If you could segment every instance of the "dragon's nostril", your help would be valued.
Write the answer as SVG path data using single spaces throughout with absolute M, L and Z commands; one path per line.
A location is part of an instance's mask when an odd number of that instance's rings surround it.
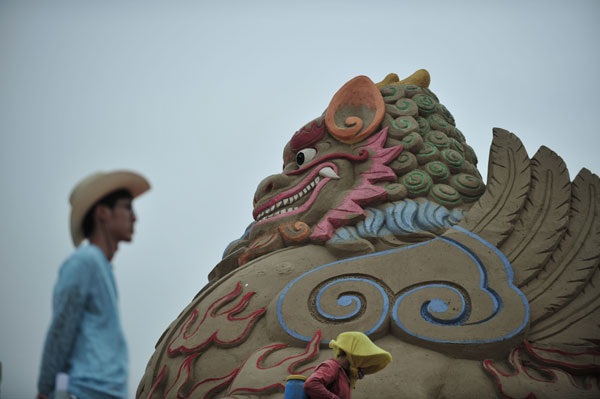
M 274 186 L 272 182 L 270 182 L 265 186 L 264 190 L 264 193 L 267 194 L 271 192 L 273 190 Z

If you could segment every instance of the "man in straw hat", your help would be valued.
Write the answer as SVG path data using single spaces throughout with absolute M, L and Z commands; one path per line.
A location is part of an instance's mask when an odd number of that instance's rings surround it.
M 305 393 L 312 399 L 351 399 L 351 389 L 355 389 L 356 381 L 368 374 L 373 374 L 385 368 L 392 360 L 391 354 L 375 345 L 363 332 L 345 332 L 338 335 L 337 339 L 330 341 L 329 345 L 334 351 L 335 358 L 327 360 L 317 366 L 315 370 L 305 382 L 303 386 Z
M 131 242 L 136 218 L 132 208 L 132 200 L 150 188 L 148 181 L 140 175 L 129 171 L 115 171 L 107 173 L 100 172 L 90 175 L 77 184 L 70 195 L 71 213 L 70 224 L 71 236 L 76 250 L 61 266 L 57 282 L 54 289 L 52 321 L 46 337 L 38 384 L 38 398 L 51 398 L 57 373 L 66 373 L 69 377 L 69 393 L 75 397 L 83 399 L 110 398 L 127 398 L 127 371 L 128 365 L 127 350 L 117 309 L 117 292 L 112 267 L 110 263 L 121 241 Z M 87 238 L 89 245 L 80 245 Z

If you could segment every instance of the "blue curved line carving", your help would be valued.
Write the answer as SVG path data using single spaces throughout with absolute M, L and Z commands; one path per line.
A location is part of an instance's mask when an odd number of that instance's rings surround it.
M 430 243 L 433 241 L 428 241 L 415 244 L 406 247 L 398 248 L 359 256 L 337 261 L 317 267 L 302 274 L 290 282 L 282 291 L 278 299 L 276 307 L 276 313 L 279 324 L 287 334 L 302 341 L 309 342 L 313 337 L 306 336 L 298 333 L 289 328 L 283 319 L 282 310 L 283 300 L 290 289 L 299 281 L 310 274 L 335 265 L 359 259 L 379 256 L 398 252 L 425 245 Z M 389 311 L 389 299 L 383 288 L 379 287 L 384 299 L 384 309 L 382 309 L 382 315 L 375 325 L 364 334 L 369 335 L 381 327 Z M 329 340 L 323 340 L 321 342 L 328 344 Z M 370 283 L 376 284 L 371 281 L 367 281 Z
M 502 299 L 498 293 L 488 286 L 488 276 L 482 261 L 466 246 L 448 237 L 440 237 L 432 240 L 403 247 L 341 260 L 317 267 L 304 273 L 293 280 L 283 289 L 277 301 L 276 310 L 278 322 L 287 334 L 302 341 L 308 342 L 313 338 L 298 333 L 287 326 L 283 318 L 282 312 L 283 300 L 290 289 L 299 281 L 310 274 L 338 264 L 364 258 L 373 257 L 395 253 L 426 245 L 438 240 L 442 240 L 460 250 L 468 256 L 478 268 L 480 275 L 479 288 L 489 296 L 493 304 L 493 309 L 490 315 L 484 319 L 470 323 L 466 323 L 470 314 L 463 296 L 460 291 L 450 285 L 438 284 L 431 284 L 414 288 L 408 291 L 396 299 L 392 308 L 392 320 L 397 326 L 408 334 L 423 340 L 432 342 L 470 344 L 496 342 L 511 338 L 523 330 L 529 321 L 530 313 L 529 305 L 525 296 L 514 284 L 514 274 L 509 261 L 497 248 L 473 233 L 459 226 L 451 227 L 475 239 L 493 251 L 501 261 L 504 267 L 509 286 L 520 298 L 524 307 L 525 316 L 520 325 L 511 332 L 499 337 L 482 340 L 446 340 L 427 337 L 408 330 L 400 321 L 398 317 L 398 310 L 400 302 L 409 295 L 419 290 L 434 287 L 440 287 L 452 290 L 461 298 L 462 308 L 458 316 L 451 319 L 442 319 L 433 314 L 447 312 L 447 304 L 441 299 L 433 298 L 421 305 L 421 317 L 429 323 L 446 326 L 469 326 L 487 323 L 503 310 L 504 304 Z M 360 299 L 354 296 L 347 295 L 341 296 L 338 300 L 338 306 L 350 306 L 354 304 L 354 309 L 344 316 L 333 316 L 326 313 L 320 306 L 320 299 L 325 290 L 335 284 L 347 281 L 357 281 L 366 282 L 378 288 L 384 300 L 384 304 L 381 315 L 376 324 L 364 334 L 369 335 L 380 328 L 386 317 L 389 310 L 389 299 L 383 288 L 371 280 L 351 277 L 344 279 L 336 280 L 322 287 L 317 296 L 317 310 L 322 316 L 335 320 L 342 320 L 350 318 L 356 315 L 360 309 Z M 324 343 L 330 342 L 324 339 Z
M 355 241 L 361 239 L 357 231 L 354 227 L 350 226 L 350 227 L 341 228 L 336 230 L 333 235 L 329 242 L 331 243 L 344 242 L 348 242 Z
M 530 310 L 529 303 L 526 297 L 517 286 L 514 285 L 514 273 L 509 261 L 503 253 L 496 247 L 470 231 L 460 226 L 453 226 L 453 228 L 477 240 L 490 249 L 501 259 L 507 276 L 507 280 L 509 287 L 518 294 L 522 301 L 525 308 L 525 317 L 523 322 L 518 331 L 525 327 L 529 320 L 530 316 Z M 491 289 L 488 289 L 497 296 L 498 294 Z
M 448 309 L 447 303 L 445 301 L 438 299 L 431 299 L 433 300 L 427 302 L 427 309 L 431 314 L 431 312 L 440 313 L 446 312 Z
M 487 272 L 481 260 L 469 248 L 458 242 L 447 237 L 441 237 L 441 239 L 453 245 L 470 257 L 477 266 L 480 273 L 480 289 L 489 295 L 493 303 L 493 311 L 487 318 L 473 323 L 465 323 L 465 325 L 472 325 L 483 324 L 497 315 L 503 307 L 503 301 L 496 291 L 488 287 L 488 279 Z
M 449 210 L 442 205 L 426 200 L 404 200 L 386 204 L 384 208 L 365 208 L 365 219 L 357 224 L 356 227 L 342 227 L 336 230 L 336 234 L 331 242 L 354 241 L 360 237 L 364 238 L 394 235 L 405 235 L 425 231 L 435 231 L 441 228 L 450 228 L 461 220 L 465 214 L 464 210 L 455 209 Z
M 405 293 L 395 301 L 392 311 L 392 318 L 398 327 L 410 335 L 427 341 L 443 343 L 450 343 L 471 344 L 496 342 L 508 339 L 517 334 L 524 329 L 528 322 L 530 315 L 529 305 L 527 300 L 523 293 L 514 285 L 514 275 L 510 263 L 506 257 L 494 246 L 473 233 L 459 226 L 453 226 L 454 229 L 458 230 L 475 239 L 493 251 L 502 261 L 506 274 L 509 287 L 518 294 L 521 299 L 525 309 L 525 316 L 521 324 L 511 332 L 499 337 L 481 340 L 447 340 L 428 337 L 418 334 L 406 328 L 400 321 L 398 317 L 398 309 L 400 302 L 410 294 L 420 289 L 424 289 L 435 285 L 422 286 L 411 290 Z M 426 320 L 435 324 L 458 326 L 459 325 L 472 325 L 483 324 L 489 321 L 497 315 L 503 309 L 503 301 L 496 291 L 487 286 L 488 281 L 487 277 L 487 273 L 480 259 L 469 249 L 465 246 L 447 237 L 441 237 L 439 238 L 458 248 L 470 257 L 477 266 L 480 272 L 480 288 L 489 295 L 494 304 L 494 309 L 491 315 L 484 319 L 474 323 L 464 323 L 468 318 L 460 315 L 456 318 L 451 320 L 445 320 L 439 319 L 432 315 L 429 306 L 429 301 L 422 305 L 421 310 L 421 316 Z M 437 286 L 449 289 L 455 289 L 447 285 L 440 284 Z M 460 296 L 464 307 L 464 299 L 461 294 Z
M 439 287 L 449 289 L 455 292 L 461 298 L 461 310 L 458 316 L 451 319 L 441 319 L 432 314 L 433 312 L 438 313 L 442 313 L 447 311 L 447 303 L 441 299 L 435 298 L 424 303 L 421 308 L 421 316 L 430 323 L 440 325 L 460 325 L 469 318 L 470 313 L 466 306 L 465 299 L 460 291 L 453 287 L 441 284 L 429 284 L 429 285 L 417 287 L 402 295 L 407 296 L 413 292 L 423 289 Z M 394 314 L 397 313 L 396 309 L 401 301 L 399 297 L 395 304 L 394 309 Z
M 364 282 L 372 285 L 379 290 L 384 300 L 384 310 L 389 309 L 389 300 L 383 288 L 370 280 L 362 278 L 344 278 L 342 279 L 336 280 L 329 283 L 320 289 L 316 299 L 317 311 L 324 317 L 335 320 L 343 320 L 348 319 L 356 315 L 360 310 L 360 306 L 361 304 L 360 299 L 355 296 L 346 295 L 339 298 L 337 303 L 341 306 L 348 306 L 354 303 L 356 308 L 349 314 L 342 316 L 334 316 L 327 313 L 321 308 L 320 302 L 322 294 L 330 287 L 337 284 L 352 281 Z M 388 311 L 383 311 L 380 321 L 382 322 Z M 380 325 L 379 321 L 375 328 L 370 330 L 366 335 L 376 330 Z

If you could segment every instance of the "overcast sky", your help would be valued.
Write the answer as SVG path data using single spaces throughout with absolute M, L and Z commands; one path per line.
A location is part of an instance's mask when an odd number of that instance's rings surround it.
M 343 83 L 360 74 L 378 81 L 392 71 L 404 77 L 423 67 L 431 72 L 431 88 L 456 119 L 458 126 L 478 155 L 480 170 L 485 177 L 493 127 L 503 127 L 519 135 L 531 157 L 544 144 L 563 157 L 573 178 L 582 166 L 600 173 L 598 115 L 600 111 L 600 2 L 596 1 L 329 1 L 237 1 L 151 2 L 112 1 L 34 2 L 0 0 L 0 360 L 2 364 L 1 398 L 31 398 L 35 394 L 42 345 L 50 319 L 52 290 L 60 264 L 73 250 L 68 230 L 69 192 L 78 179 L 97 170 L 131 169 L 146 175 L 154 188 L 134 203 L 138 219 L 133 245 L 122 245 L 114 260 L 122 318 L 130 352 L 130 397 L 135 391 L 158 337 L 203 286 L 227 244 L 241 234 L 251 221 L 253 190 L 265 176 L 281 171 L 283 146 L 298 128 L 320 114 Z

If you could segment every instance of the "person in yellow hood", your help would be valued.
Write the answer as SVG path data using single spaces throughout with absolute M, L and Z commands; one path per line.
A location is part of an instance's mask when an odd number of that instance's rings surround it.
M 305 382 L 303 386 L 305 393 L 312 399 L 351 399 L 351 388 L 355 389 L 356 380 L 362 379 L 364 375 L 376 373 L 386 367 L 392 360 L 391 354 L 375 345 L 363 332 L 345 332 L 338 335 L 337 340 L 331 340 L 329 345 L 334 351 L 335 358 L 327 360 L 317 366 L 314 372 Z

